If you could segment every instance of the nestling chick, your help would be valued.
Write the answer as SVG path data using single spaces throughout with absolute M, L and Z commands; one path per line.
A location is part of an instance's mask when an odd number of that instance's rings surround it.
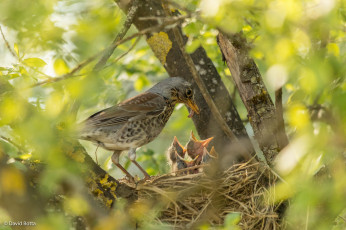
M 197 157 L 195 159 L 191 160 L 187 160 L 183 158 L 179 155 L 176 152 L 177 162 L 177 169 L 179 170 L 193 167 L 197 165 L 196 163 Z M 198 173 L 198 168 L 194 168 L 196 169 L 192 169 L 181 172 L 176 172 L 179 174 L 193 174 Z
M 184 159 L 186 151 L 186 150 L 179 142 L 176 136 L 175 136 L 172 143 L 168 149 L 166 154 L 167 156 L 168 161 L 171 167 L 172 172 L 176 171 L 177 169 L 177 155 Z M 180 167 L 182 167 L 181 165 Z
M 193 132 L 191 130 L 190 139 L 186 146 L 187 152 L 189 156 L 193 159 L 197 157 L 198 156 L 196 163 L 198 164 L 201 162 L 204 151 L 204 149 L 206 149 L 208 145 L 213 138 L 213 137 L 203 140 L 198 140 L 195 136 Z
M 211 159 L 216 159 L 218 158 L 218 154 L 215 150 L 214 146 L 213 146 L 210 151 L 209 153 L 205 147 L 204 149 L 202 159 L 202 163 L 204 164 L 208 163 Z

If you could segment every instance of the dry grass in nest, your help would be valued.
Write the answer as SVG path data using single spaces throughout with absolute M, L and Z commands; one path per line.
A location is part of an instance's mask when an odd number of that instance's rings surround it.
M 202 173 L 178 176 L 170 175 L 166 175 L 155 178 L 150 182 L 138 187 L 139 198 L 139 202 L 143 202 L 152 201 L 152 205 L 161 208 L 160 216 L 158 217 L 158 221 L 169 224 L 176 229 L 196 228 L 203 224 L 208 224 L 214 226 L 222 226 L 226 215 L 230 213 L 240 213 L 241 219 L 238 226 L 244 229 L 279 229 L 280 225 L 277 211 L 278 205 L 266 203 L 268 192 L 268 185 L 274 183 L 275 177 L 269 179 L 259 172 L 257 164 L 244 163 L 235 165 L 222 173 L 212 176 L 208 174 L 212 167 L 205 169 L 206 173 Z

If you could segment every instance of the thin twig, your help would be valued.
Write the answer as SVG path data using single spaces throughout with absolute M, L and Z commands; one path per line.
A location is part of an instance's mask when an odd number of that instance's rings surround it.
M 30 66 L 29 66 L 21 60 L 21 59 L 12 49 L 4 34 L 1 26 L 0 25 L 0 29 L 2 36 L 2 37 L 5 43 L 7 48 L 14 58 L 16 59 L 22 64 L 30 68 L 36 72 L 50 79 L 54 77 L 52 77 L 34 68 Z
M 4 41 L 6 46 L 12 55 L 17 59 L 18 57 L 12 49 L 9 44 L 9 43 L 5 37 L 4 33 L 3 32 L 2 28 L 0 25 L 0 30 Z
M 132 3 L 132 5 L 127 14 L 127 17 L 123 25 L 123 27 L 117 35 L 112 43 L 113 44 L 114 44 L 123 39 L 123 37 L 124 37 L 131 26 L 140 4 L 139 0 L 134 0 Z M 102 56 L 96 65 L 94 66 L 93 71 L 97 71 L 102 69 L 105 65 L 106 64 L 108 59 L 110 58 L 117 46 L 112 46 L 104 50 Z
M 0 135 L 0 139 L 1 139 L 7 142 L 17 148 L 19 151 L 24 152 L 25 152 L 22 146 L 19 145 L 12 141 L 11 139 L 4 136 Z
M 191 17 L 195 16 L 197 19 L 206 24 L 211 24 L 210 21 L 211 20 L 206 19 L 201 16 L 200 11 L 193 12 L 189 9 L 174 1 L 169 0 L 165 0 L 168 4 L 172 6 L 185 12 Z M 223 34 L 230 35 L 230 33 L 224 29 L 219 26 L 213 24 L 213 28 L 214 27 L 219 31 L 223 33 Z
M 133 51 L 133 49 L 139 41 L 141 37 L 142 36 L 139 36 L 129 49 L 121 55 L 104 67 L 105 68 L 107 68 L 111 66 L 117 62 L 122 58 L 128 54 L 132 49 Z
M 182 23 L 186 17 L 180 17 L 173 19 L 170 21 L 166 21 L 165 23 L 151 27 L 149 27 L 134 34 L 117 42 L 110 45 L 109 49 L 112 49 L 112 47 L 116 47 L 120 44 L 124 43 L 136 37 L 138 37 L 152 32 L 159 31 L 166 27 L 167 26 L 172 25 L 176 23 Z M 101 55 L 102 55 L 105 49 L 90 57 L 86 60 L 82 62 L 71 71 L 68 73 L 55 78 L 43 81 L 32 85 L 27 88 L 30 88 L 40 86 L 45 84 L 52 83 L 67 79 L 75 76 L 74 74 L 79 71 L 91 62 Z

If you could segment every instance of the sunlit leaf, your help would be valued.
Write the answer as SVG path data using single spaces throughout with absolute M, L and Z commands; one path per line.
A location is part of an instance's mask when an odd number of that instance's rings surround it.
M 39 58 L 26 58 L 28 59 L 24 59 L 23 62 L 29 66 L 34 67 L 42 67 L 46 65 L 47 65 L 47 63 L 41 59 Z
M 188 42 L 186 46 L 186 52 L 191 53 L 193 53 L 199 46 L 200 48 L 201 43 L 199 39 L 195 39 L 191 42 Z
M 328 53 L 337 57 L 340 55 L 340 51 L 338 45 L 335 43 L 330 43 L 327 45 Z
M 241 213 L 233 212 L 235 213 L 229 213 L 225 218 L 224 224 L 226 229 L 231 229 L 229 228 L 236 229 L 241 229 L 239 228 L 233 228 L 240 222 L 241 218 Z
M 22 174 L 18 169 L 14 168 L 2 168 L 0 174 L 0 182 L 2 190 L 5 193 L 13 194 L 18 195 L 23 195 L 26 191 L 25 180 Z
M 17 55 L 18 58 L 19 56 L 19 51 L 18 44 L 16 43 L 14 43 L 14 50 Z
M 288 112 L 289 120 L 292 126 L 297 128 L 302 129 L 308 125 L 310 120 L 308 110 L 301 104 L 295 104 L 290 107 Z
M 87 213 L 90 207 L 89 206 L 86 200 L 79 196 L 74 196 L 76 197 L 67 198 L 64 203 L 64 209 L 65 209 L 67 213 L 69 213 L 73 215 L 83 215 Z
M 134 86 L 137 91 L 141 91 L 143 88 L 144 87 L 148 85 L 149 83 L 148 79 L 144 76 L 143 75 L 139 77 L 138 77 L 134 84 Z
M 186 25 L 183 29 L 184 33 L 188 34 L 189 35 L 199 35 L 203 27 L 203 23 L 202 23 L 198 21 L 196 22 L 192 22 Z
M 57 75 L 61 75 L 65 74 L 69 72 L 69 68 L 64 60 L 59 58 L 60 59 L 56 59 L 53 66 L 54 68 L 54 70 Z

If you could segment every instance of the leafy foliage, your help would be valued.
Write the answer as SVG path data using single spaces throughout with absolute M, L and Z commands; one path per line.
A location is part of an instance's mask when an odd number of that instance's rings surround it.
M 345 36 L 346 10 L 343 2 L 338 0 L 323 1 L 305 0 L 249 0 L 237 1 L 215 0 L 175 1 L 181 8 L 182 14 L 192 14 L 183 24 L 183 31 L 188 37 L 186 49 L 190 54 L 202 45 L 218 70 L 230 92 L 234 90 L 233 83 L 229 79 L 229 71 L 224 64 L 215 39 L 218 30 L 228 33 L 242 32 L 251 44 L 251 54 L 259 67 L 272 97 L 278 88 L 283 87 L 286 128 L 290 138 L 290 145 L 281 152 L 277 159 L 277 170 L 284 180 L 272 188 L 277 197 L 267 197 L 274 202 L 289 198 L 291 202 L 286 218 L 290 228 L 329 229 L 336 222 L 335 229 L 345 228 L 346 190 L 345 152 L 346 108 L 345 55 L 346 43 Z M 30 188 L 25 180 L 26 170 L 23 164 L 12 159 L 29 159 L 47 164 L 47 168 L 37 182 L 42 188 L 42 196 L 48 197 L 64 189 L 61 182 L 68 181 L 81 185 L 75 163 L 66 158 L 59 147 L 61 137 L 73 135 L 75 123 L 93 113 L 137 94 L 165 77 L 165 71 L 143 37 L 135 44 L 135 39 L 119 45 L 105 68 L 98 72 L 91 71 L 97 59 L 74 75 L 62 81 L 49 83 L 53 79 L 63 76 L 84 61 L 108 46 L 113 40 L 125 18 L 125 14 L 111 1 L 98 1 L 62 0 L 48 1 L 2 0 L 0 4 L 0 23 L 4 38 L 0 42 L 0 145 L 1 175 L 0 179 L 1 195 L 12 194 L 23 196 Z M 189 132 L 194 128 L 185 108 L 178 106 L 160 138 L 138 150 L 138 158 L 151 175 L 162 174 L 170 171 L 164 153 L 175 135 L 184 143 L 188 140 Z M 66 212 L 75 215 L 83 215 L 92 209 L 81 195 L 72 192 L 62 207 Z M 42 227 L 49 226 L 56 229 L 66 229 L 70 226 L 69 218 L 54 211 L 47 215 L 43 215 L 37 220 Z M 117 178 L 121 176 L 121 172 L 111 166 L 109 152 L 99 149 L 97 153 L 99 164 Z M 225 219 L 225 229 L 236 229 L 241 216 L 234 212 Z M 238 95 L 234 100 L 243 119 L 247 114 Z M 93 158 L 96 147 L 83 142 L 89 153 Z M 1 205 L 0 216 L 11 216 Z M 130 51 L 122 59 L 116 59 L 126 51 Z M 109 217 L 103 223 L 113 223 Z M 128 33 L 134 33 L 136 28 L 131 28 Z M 37 85 L 45 80 L 47 84 Z

